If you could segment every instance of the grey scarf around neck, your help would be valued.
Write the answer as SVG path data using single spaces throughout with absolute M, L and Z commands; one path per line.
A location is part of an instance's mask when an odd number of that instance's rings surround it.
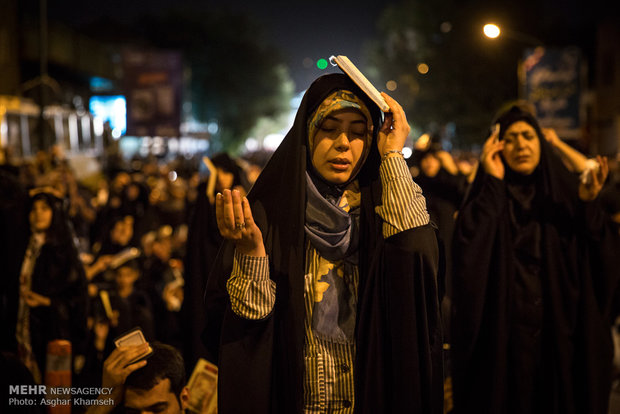
M 321 276 L 321 281 L 330 285 L 323 295 L 322 301 L 314 302 L 312 318 L 312 325 L 315 335 L 320 338 L 339 343 L 353 343 L 354 337 L 357 299 L 354 293 L 353 276 L 358 260 L 357 248 L 358 248 L 359 209 L 347 212 L 337 206 L 340 199 L 328 200 L 320 194 L 309 174 L 306 172 L 307 184 L 307 200 L 305 216 L 305 232 L 310 242 L 318 252 L 320 256 L 332 262 L 342 261 L 343 276 L 338 276 L 336 266 L 330 269 L 327 274 Z

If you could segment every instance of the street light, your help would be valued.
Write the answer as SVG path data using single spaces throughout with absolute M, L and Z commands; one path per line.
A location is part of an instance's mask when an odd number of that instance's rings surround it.
M 489 38 L 494 39 L 498 37 L 501 33 L 500 27 L 493 23 L 488 23 L 483 26 L 483 33 Z
M 510 29 L 502 29 L 496 24 L 492 23 L 488 23 L 483 26 L 483 32 L 485 36 L 491 39 L 498 38 L 501 34 L 507 38 L 519 41 L 535 47 L 542 46 L 543 42 L 538 39 L 534 36 L 529 34 L 520 32 Z

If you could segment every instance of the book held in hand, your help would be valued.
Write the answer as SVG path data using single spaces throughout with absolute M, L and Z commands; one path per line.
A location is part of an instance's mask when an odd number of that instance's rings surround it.
M 115 347 L 128 346 L 138 346 L 143 344 L 147 342 L 142 332 L 140 327 L 135 327 L 130 330 L 122 334 L 114 340 Z M 139 355 L 128 363 L 127 366 L 142 360 L 150 356 L 153 352 L 152 348 L 149 346 L 147 350 L 142 354 Z
M 341 55 L 330 57 L 330 63 L 335 66 L 337 66 L 355 82 L 357 86 L 365 92 L 370 99 L 374 101 L 383 112 L 390 112 L 389 106 L 379 92 L 365 76 L 356 67 L 347 56 Z
M 186 387 L 189 387 L 190 397 L 188 404 L 188 408 L 191 412 L 203 414 L 213 414 L 217 413 L 217 389 L 218 367 L 203 358 L 199 358 Z

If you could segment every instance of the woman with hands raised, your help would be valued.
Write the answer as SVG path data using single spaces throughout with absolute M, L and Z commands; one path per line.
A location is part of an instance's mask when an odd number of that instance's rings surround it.
M 610 315 L 618 280 L 620 241 L 611 221 L 599 206 L 597 198 L 608 173 L 607 160 L 597 157 L 600 168 L 587 180 L 580 182 L 575 174 L 567 170 L 546 139 L 534 116 L 516 106 L 499 115 L 494 130 L 483 146 L 477 175 L 458 216 L 454 239 L 452 350 L 455 412 L 553 413 L 606 413 L 609 393 L 612 350 L 610 332 Z
M 348 77 L 336 73 L 318 78 L 305 93 L 293 126 L 245 198 L 235 191 L 224 191 L 215 198 L 219 232 L 225 239 L 206 288 L 207 324 L 205 335 L 211 346 L 211 359 L 219 365 L 219 408 L 221 412 L 286 413 L 319 412 L 365 413 L 384 412 L 440 412 L 442 405 L 441 337 L 436 283 L 438 251 L 434 228 L 430 225 L 422 190 L 413 182 L 401 152 L 410 129 L 403 110 L 395 100 L 383 93 L 391 112 L 384 114 Z

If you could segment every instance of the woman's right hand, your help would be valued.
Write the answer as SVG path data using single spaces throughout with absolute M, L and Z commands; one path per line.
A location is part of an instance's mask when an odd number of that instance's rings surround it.
M 485 171 L 489 174 L 501 180 L 503 180 L 505 173 L 505 168 L 501 158 L 501 154 L 500 154 L 504 147 L 504 141 L 499 141 L 499 125 L 496 125 L 493 132 L 484 145 L 481 154 L 480 161 Z
M 234 242 L 238 252 L 243 255 L 259 257 L 265 257 L 266 253 L 262 237 L 262 233 L 254 221 L 248 199 L 242 196 L 238 190 L 224 190 L 223 192 L 216 195 L 216 216 L 218 228 L 222 236 L 226 239 Z

